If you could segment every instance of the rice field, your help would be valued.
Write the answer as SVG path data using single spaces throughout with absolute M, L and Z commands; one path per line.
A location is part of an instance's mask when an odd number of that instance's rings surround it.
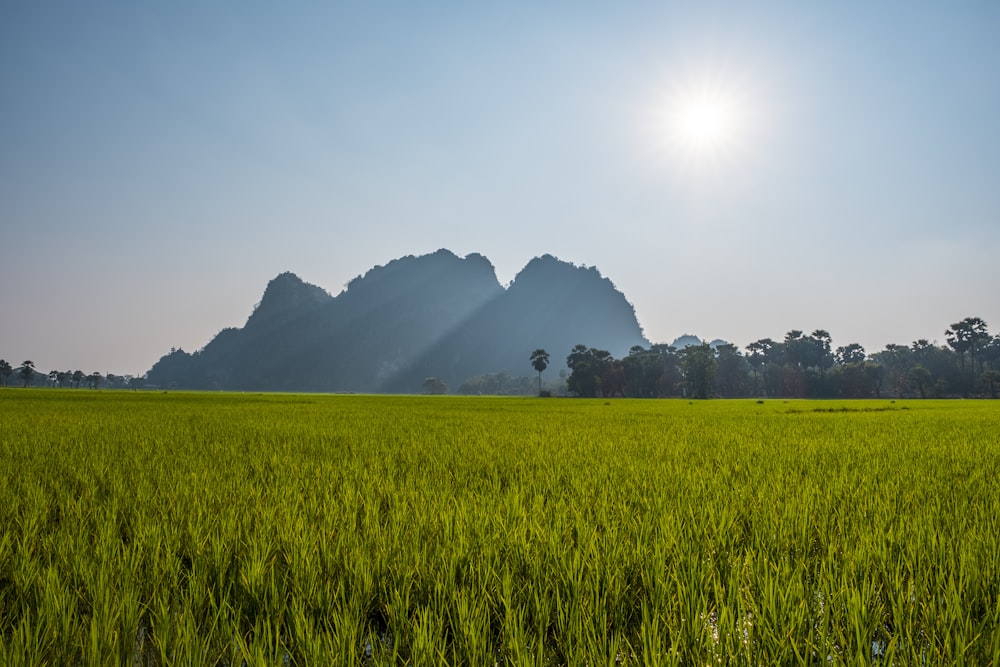
M 656 401 L 179 393 L 6 389 L 0 400 L 0 665 L 1000 665 L 1000 401 Z

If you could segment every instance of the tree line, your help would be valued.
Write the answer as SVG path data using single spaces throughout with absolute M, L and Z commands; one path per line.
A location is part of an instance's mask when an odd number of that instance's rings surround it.
M 582 397 L 688 397 L 692 398 L 733 397 L 842 398 L 988 396 L 995 399 L 1000 385 L 1000 335 L 991 336 L 983 319 L 971 316 L 951 325 L 945 332 L 947 346 L 938 346 L 922 338 L 909 345 L 891 344 L 871 355 L 858 343 L 834 348 L 829 332 L 819 329 L 807 335 L 801 330 L 790 330 L 780 342 L 766 337 L 752 342 L 741 350 L 733 344 L 693 345 L 678 349 L 669 345 L 634 346 L 623 359 L 615 359 L 608 351 L 581 345 L 574 346 L 565 360 L 570 370 L 566 385 L 571 395 Z M 548 353 L 537 349 L 530 359 L 533 368 L 540 373 L 548 365 Z
M 691 345 L 680 349 L 664 344 L 632 347 L 625 357 L 617 360 L 608 351 L 580 344 L 572 348 L 565 361 L 570 373 L 560 378 L 559 390 L 579 397 L 689 397 L 864 398 L 897 397 L 930 398 L 959 396 L 997 398 L 1000 387 L 1000 335 L 991 335 L 984 320 L 969 316 L 945 330 L 946 345 L 936 345 L 922 338 L 909 345 L 891 344 L 871 355 L 857 342 L 834 348 L 829 332 L 818 329 L 807 335 L 801 330 L 790 330 L 781 341 L 765 338 L 753 341 L 742 350 L 729 343 Z M 9 386 L 12 376 L 26 388 L 44 381 L 45 387 L 142 388 L 146 378 L 76 371 L 38 372 L 30 359 L 16 367 L 0 358 L 0 385 Z M 469 378 L 459 389 L 459 393 L 533 393 L 528 378 L 513 377 L 503 372 Z M 543 395 L 542 373 L 549 365 L 549 353 L 539 348 L 531 354 L 529 362 L 538 375 L 537 392 Z M 424 393 L 448 393 L 445 382 L 430 377 L 423 385 Z
M 87 374 L 79 370 L 71 371 L 59 371 L 53 370 L 46 373 L 39 372 L 32 360 L 25 360 L 16 368 L 4 359 L 0 359 L 0 385 L 9 386 L 11 376 L 15 376 L 23 387 L 34 386 L 40 379 L 44 378 L 45 386 L 63 388 L 80 388 L 84 383 L 88 388 L 96 389 L 102 386 L 110 388 L 129 388 L 134 389 L 141 388 L 144 384 L 144 378 L 127 375 L 116 375 L 112 373 L 102 374 L 98 372 Z

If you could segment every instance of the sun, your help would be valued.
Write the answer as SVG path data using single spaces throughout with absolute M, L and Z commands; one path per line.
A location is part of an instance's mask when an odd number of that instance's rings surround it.
M 641 142 L 657 162 L 698 178 L 718 176 L 746 166 L 759 139 L 761 118 L 758 91 L 739 73 L 718 70 L 670 77 L 650 94 L 642 108 L 643 116 Z
M 631 128 L 637 146 L 656 174 L 668 175 L 672 182 L 726 187 L 736 183 L 730 178 L 738 175 L 753 177 L 756 166 L 768 159 L 767 144 L 774 139 L 780 92 L 770 84 L 766 73 L 742 67 L 710 62 L 700 64 L 678 62 L 674 68 L 659 71 L 649 81 L 648 88 L 640 94 Z
M 668 142 L 677 149 L 693 157 L 720 154 L 732 149 L 738 138 L 739 122 L 739 109 L 734 99 L 720 92 L 708 91 L 696 91 L 674 97 L 665 110 L 665 130 Z

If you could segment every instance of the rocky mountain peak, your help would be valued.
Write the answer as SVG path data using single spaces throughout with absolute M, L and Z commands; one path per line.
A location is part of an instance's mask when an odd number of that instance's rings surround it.
M 283 272 L 269 282 L 260 301 L 248 319 L 247 324 L 280 317 L 285 313 L 321 306 L 331 302 L 333 298 L 326 291 L 319 287 L 305 282 L 292 272 Z

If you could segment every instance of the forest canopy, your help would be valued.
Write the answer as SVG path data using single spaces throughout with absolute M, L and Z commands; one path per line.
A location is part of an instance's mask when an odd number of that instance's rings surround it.
M 779 341 L 767 337 L 751 342 L 742 350 L 729 343 L 700 343 L 679 348 L 666 345 L 634 346 L 624 358 L 616 359 L 606 351 L 577 344 L 566 358 L 572 372 L 567 381 L 569 393 L 579 396 L 684 397 L 702 398 L 713 397 L 860 398 L 899 397 L 925 398 L 987 396 L 995 399 L 1000 388 L 1000 335 L 991 336 L 982 318 L 970 317 L 953 324 L 945 331 L 947 346 L 937 346 L 922 338 L 909 345 L 892 344 L 870 355 L 860 344 L 852 343 L 834 348 L 830 333 L 818 329 L 807 335 L 801 330 L 791 330 Z

